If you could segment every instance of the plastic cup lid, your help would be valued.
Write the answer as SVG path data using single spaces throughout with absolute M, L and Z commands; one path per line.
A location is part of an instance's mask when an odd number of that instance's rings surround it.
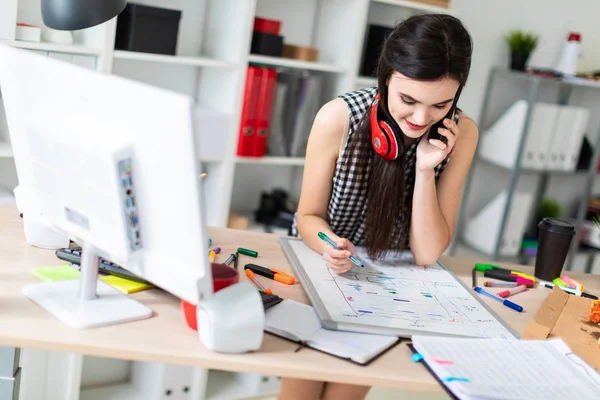
M 551 218 L 544 218 L 538 225 L 538 227 L 554 233 L 565 234 L 570 234 L 568 235 L 574 234 L 575 230 L 574 225 L 570 222 L 563 220 Z

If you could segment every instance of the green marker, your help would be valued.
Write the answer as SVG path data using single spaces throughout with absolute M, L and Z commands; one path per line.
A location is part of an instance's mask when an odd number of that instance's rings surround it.
M 258 252 L 240 247 L 237 251 L 241 254 L 248 255 L 246 256 L 256 257 L 258 256 Z
M 490 270 L 499 269 L 499 267 L 495 265 L 491 264 L 476 263 L 475 266 L 475 270 L 479 271 L 480 272 L 484 272 Z
M 334 248 L 337 250 L 341 250 L 336 244 L 333 240 L 330 239 L 327 235 L 322 232 L 318 233 L 319 238 L 329 244 Z M 364 265 L 359 259 L 354 256 L 350 255 L 348 258 L 356 265 L 362 267 L 364 267 Z

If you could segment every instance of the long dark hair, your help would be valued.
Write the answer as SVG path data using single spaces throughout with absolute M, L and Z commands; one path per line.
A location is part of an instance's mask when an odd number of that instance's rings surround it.
M 387 83 L 394 70 L 415 80 L 437 80 L 446 77 L 457 80 L 462 86 L 466 83 L 470 68 L 472 49 L 472 41 L 470 35 L 458 19 L 448 15 L 427 14 L 412 16 L 397 25 L 388 37 L 383 45 L 377 67 L 378 89 L 380 96 L 380 109 L 388 120 L 393 122 L 387 104 L 388 90 Z M 403 137 L 398 137 L 399 157 L 394 161 L 387 160 L 377 154 L 371 147 L 370 107 L 360 122 L 349 143 L 349 160 L 357 159 L 362 171 L 370 173 L 365 214 L 365 246 L 370 257 L 377 259 L 390 250 L 404 250 L 410 234 L 410 226 L 413 190 L 405 194 L 405 151 Z

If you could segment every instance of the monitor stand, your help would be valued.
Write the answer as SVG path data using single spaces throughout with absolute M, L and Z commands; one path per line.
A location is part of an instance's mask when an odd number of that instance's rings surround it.
M 30 284 L 23 287 L 23 294 L 68 325 L 77 328 L 93 328 L 149 318 L 152 314 L 152 310 L 139 302 L 129 297 L 103 281 L 98 280 L 98 268 L 99 258 L 98 253 L 93 246 L 84 243 L 82 247 L 81 274 L 80 279 Z

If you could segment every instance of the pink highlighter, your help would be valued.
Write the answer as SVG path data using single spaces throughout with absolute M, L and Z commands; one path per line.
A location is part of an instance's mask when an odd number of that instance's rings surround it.
M 511 295 L 525 291 L 528 287 L 525 285 L 520 285 L 513 288 L 496 293 L 498 297 L 504 298 L 508 297 Z

